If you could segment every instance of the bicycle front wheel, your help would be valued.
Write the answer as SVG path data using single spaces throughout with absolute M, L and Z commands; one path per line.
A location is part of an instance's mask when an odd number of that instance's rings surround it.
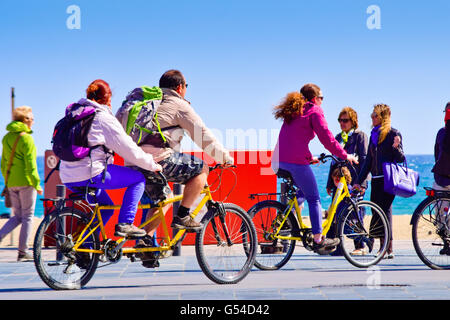
M 256 233 L 252 221 L 243 209 L 233 204 L 223 204 L 224 211 L 215 209 L 212 214 L 202 221 L 204 225 L 201 231 L 197 234 L 195 245 L 197 260 L 202 270 L 209 279 L 218 284 L 232 284 L 237 283 L 247 276 L 253 266 L 255 258 L 257 243 Z
M 295 218 L 293 213 L 290 214 L 282 226 L 285 211 L 287 206 L 277 201 L 268 200 L 256 204 L 249 210 L 249 214 L 255 226 L 258 239 L 258 249 L 255 261 L 255 266 L 262 270 L 277 270 L 284 266 L 290 259 L 295 249 L 296 240 L 280 240 L 274 236 L 279 235 L 289 237 L 293 236 L 293 231 L 296 224 Z M 281 226 L 279 234 L 277 231 Z
M 79 289 L 88 283 L 94 274 L 98 264 L 98 254 L 82 252 L 76 252 L 72 249 L 74 244 L 89 221 L 84 212 L 73 208 L 66 207 L 60 212 L 56 211 L 47 215 L 41 223 L 38 229 L 35 237 L 33 250 L 35 267 L 41 279 L 51 288 L 56 290 Z M 97 232 L 95 232 L 85 240 L 82 245 L 83 248 L 94 249 L 98 250 L 100 246 Z
M 386 253 L 388 245 L 390 241 L 390 229 L 386 215 L 380 207 L 371 201 L 359 201 L 357 204 L 357 211 L 351 203 L 343 210 L 339 220 L 338 229 L 338 233 L 341 241 L 340 245 L 346 259 L 355 266 L 361 268 L 366 268 L 376 264 L 381 260 Z
M 446 269 L 450 269 L 450 222 L 449 211 L 450 197 L 441 197 L 435 198 L 429 197 L 422 202 L 418 207 L 412 218 L 412 237 L 415 250 L 420 259 L 429 267 L 436 270 Z

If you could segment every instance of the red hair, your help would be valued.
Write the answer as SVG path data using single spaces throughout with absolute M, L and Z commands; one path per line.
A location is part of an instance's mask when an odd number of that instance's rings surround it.
M 285 121 L 289 124 L 295 117 L 299 115 L 303 115 L 303 107 L 306 102 L 304 97 L 301 93 L 297 92 L 292 92 L 287 94 L 287 95 L 282 103 L 274 108 L 274 113 L 275 119 L 281 119 Z
M 109 84 L 103 80 L 98 79 L 98 80 L 93 81 L 89 86 L 86 91 L 87 97 L 89 99 L 98 102 L 99 104 L 108 105 L 110 104 L 110 99 L 112 95 L 112 93 Z

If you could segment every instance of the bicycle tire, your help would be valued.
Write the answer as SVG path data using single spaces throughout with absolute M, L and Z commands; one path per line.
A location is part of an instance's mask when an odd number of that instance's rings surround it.
M 294 240 L 270 240 L 270 236 L 276 232 L 273 227 L 274 225 L 274 219 L 277 219 L 277 216 L 285 211 L 287 206 L 277 201 L 271 200 L 267 200 L 255 204 L 248 212 L 255 226 L 258 240 L 258 250 L 256 255 L 255 264 L 256 267 L 261 270 L 277 270 L 283 267 L 291 258 L 295 249 L 296 241 Z M 292 231 L 298 224 L 292 211 L 289 215 L 281 232 L 287 236 L 292 235 Z
M 69 207 L 64 207 L 60 212 L 56 211 L 48 214 L 43 220 L 38 228 L 34 241 L 33 251 L 34 263 L 37 271 L 40 277 L 46 285 L 55 290 L 67 290 L 80 289 L 86 285 L 95 273 L 98 263 L 98 254 L 89 254 L 89 262 L 83 261 L 82 257 L 70 249 L 70 244 L 69 236 L 76 235 L 81 231 L 83 225 L 85 226 L 89 221 L 85 213 L 77 209 Z M 85 244 L 97 250 L 100 248 L 100 244 L 97 232 L 94 232 L 90 237 L 86 239 Z M 67 252 L 76 257 L 75 263 L 68 263 Z M 62 253 L 64 249 L 61 248 L 66 248 L 66 255 Z
M 340 241 L 340 247 L 345 258 L 353 265 L 360 268 L 367 268 L 376 264 L 385 256 L 390 240 L 391 230 L 386 216 L 382 209 L 376 204 L 370 201 L 358 201 L 359 215 L 355 214 L 354 206 L 351 203 L 340 211 L 338 226 L 338 233 Z M 364 254 L 359 255 L 355 255 L 354 251 L 358 245 L 368 249 Z M 379 223 L 375 223 L 378 219 Z
M 204 225 L 200 232 L 196 234 L 195 248 L 197 260 L 201 269 L 209 279 L 218 284 L 234 284 L 239 282 L 247 276 L 251 269 L 254 263 L 256 253 L 257 243 L 256 231 L 250 218 L 244 210 L 235 204 L 225 203 L 223 205 L 225 215 L 224 220 L 226 224 L 226 228 L 233 243 L 231 245 L 226 242 L 226 238 L 224 234 L 224 225 L 221 221 L 221 214 L 218 209 L 213 209 L 205 215 L 202 221 Z
M 445 244 L 443 237 L 447 237 L 447 249 L 450 238 L 449 221 L 442 223 L 439 221 L 440 215 L 436 216 L 436 208 L 440 214 L 444 205 L 450 203 L 450 197 L 440 196 L 435 197 L 428 197 L 421 202 L 416 209 L 411 220 L 412 228 L 412 238 L 414 247 L 417 254 L 421 261 L 430 268 L 436 270 L 446 270 L 450 269 L 450 250 L 448 249 L 441 253 L 441 250 L 444 250 Z

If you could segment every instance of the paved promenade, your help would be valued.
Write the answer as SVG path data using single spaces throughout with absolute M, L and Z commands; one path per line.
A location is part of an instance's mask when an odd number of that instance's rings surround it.
M 290 262 L 279 271 L 260 271 L 255 268 L 241 283 L 234 285 L 218 285 L 212 282 L 204 275 L 199 267 L 192 247 L 183 247 L 181 256 L 172 257 L 160 261 L 161 266 L 156 269 L 145 269 L 139 261 L 133 263 L 125 257 L 118 263 L 99 268 L 93 278 L 84 289 L 71 291 L 54 291 L 47 287 L 40 279 L 32 262 L 16 262 L 17 250 L 12 248 L 0 248 L 0 300 L 7 300 L 140 300 L 285 300 L 429 300 L 450 299 L 450 271 L 434 271 L 425 266 L 416 255 L 410 241 L 396 241 L 394 245 L 395 259 L 383 261 L 375 267 L 367 270 L 354 267 L 342 257 L 319 256 L 298 246 Z

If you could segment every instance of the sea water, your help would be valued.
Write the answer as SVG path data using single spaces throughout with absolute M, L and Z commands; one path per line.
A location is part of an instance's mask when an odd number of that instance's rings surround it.
M 434 157 L 431 155 L 407 155 L 407 163 L 410 168 L 420 173 L 420 180 L 417 194 L 410 198 L 406 198 L 396 197 L 393 204 L 393 215 L 411 215 L 420 202 L 426 197 L 423 187 L 431 187 L 434 179 L 431 170 L 434 164 Z M 325 164 L 312 166 L 318 184 L 323 208 L 328 208 L 331 203 L 331 198 L 326 191 L 326 185 L 329 169 L 329 163 Z M 42 187 L 43 187 L 44 175 L 44 156 L 37 157 L 38 169 Z M 44 210 L 42 201 L 38 200 L 44 197 L 38 195 L 38 199 L 36 205 L 35 216 L 40 217 L 44 216 Z M 0 214 L 9 213 L 10 209 L 4 207 L 4 199 L 0 197 Z M 3 190 L 4 184 L 3 178 L 0 174 L 0 190 Z M 370 199 L 370 183 L 369 188 L 366 192 L 365 199 Z M 238 178 L 238 183 L 246 183 L 242 181 L 239 182 L 239 176 Z M 306 208 L 307 210 L 307 204 L 305 204 Z M 281 181 L 279 181 L 280 186 Z

